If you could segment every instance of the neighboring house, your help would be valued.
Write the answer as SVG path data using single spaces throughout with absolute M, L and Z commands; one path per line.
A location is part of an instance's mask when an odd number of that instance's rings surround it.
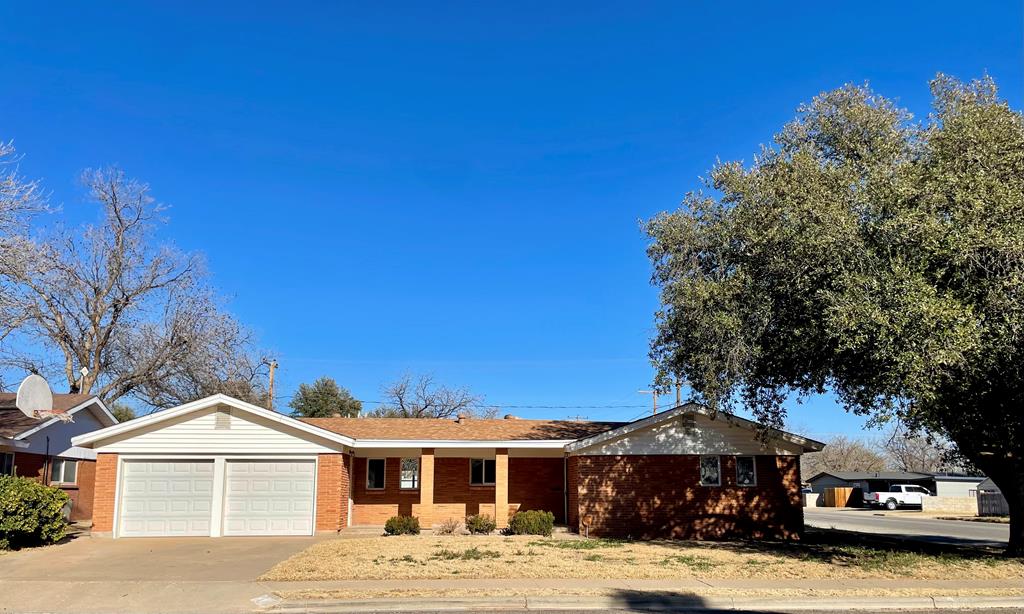
M 53 412 L 64 415 L 66 421 L 57 416 L 28 417 L 15 406 L 16 395 L 12 393 L 0 393 L 0 474 L 30 477 L 60 488 L 68 494 L 72 502 L 71 519 L 77 521 L 90 519 L 92 515 L 96 452 L 91 449 L 75 447 L 71 442 L 72 437 L 117 424 L 116 420 L 98 397 L 75 394 L 53 394 Z
M 822 472 L 807 480 L 815 493 L 824 493 L 826 489 L 839 487 L 859 489 L 863 492 L 886 492 L 895 484 L 912 484 L 926 488 L 935 495 L 943 497 L 973 497 L 977 495 L 978 485 L 985 480 L 984 476 L 972 476 L 961 474 L 885 471 L 875 472 Z
M 177 535 L 303 535 L 355 526 L 381 526 L 390 515 L 414 514 L 427 526 L 477 513 L 490 514 L 502 528 L 517 509 L 551 510 L 559 521 L 591 535 L 705 538 L 742 536 L 791 538 L 804 529 L 798 455 L 823 448 L 823 444 L 774 430 L 763 444 L 754 422 L 720 414 L 713 420 L 699 405 L 687 404 L 632 423 L 498 419 L 291 418 L 220 394 L 74 438 L 74 443 L 98 453 L 94 531 L 119 537 Z

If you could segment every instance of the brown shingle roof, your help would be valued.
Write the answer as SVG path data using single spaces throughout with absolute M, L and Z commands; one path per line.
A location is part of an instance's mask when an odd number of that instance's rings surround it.
M 601 422 L 507 419 L 467 419 L 460 423 L 450 419 L 382 418 L 304 418 L 303 421 L 321 428 L 356 439 L 385 440 L 498 440 L 502 441 L 521 440 L 570 440 L 593 435 L 622 425 L 622 422 Z
M 41 420 L 25 416 L 16 406 L 16 393 L 0 393 L 0 437 L 13 437 L 40 424 Z M 60 413 L 67 411 L 90 399 L 93 395 L 77 394 L 53 394 L 53 411 Z

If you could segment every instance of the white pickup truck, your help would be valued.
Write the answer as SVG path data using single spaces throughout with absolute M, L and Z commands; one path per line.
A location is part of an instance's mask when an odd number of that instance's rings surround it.
M 917 485 L 901 484 L 891 485 L 889 492 L 869 492 L 864 494 L 865 505 L 872 507 L 884 507 L 889 510 L 894 510 L 901 506 L 921 506 L 924 497 L 935 496 L 927 489 Z

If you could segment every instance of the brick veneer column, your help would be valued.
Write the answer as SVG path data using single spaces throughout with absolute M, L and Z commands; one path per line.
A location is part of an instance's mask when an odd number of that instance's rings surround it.
M 93 524 L 92 530 L 94 534 L 101 533 L 111 533 L 113 529 L 113 522 L 115 507 L 118 454 L 100 453 L 97 457 L 95 469 L 94 495 L 92 512 Z
M 425 448 L 421 450 L 420 463 L 420 493 L 419 514 L 421 518 L 428 526 L 434 523 L 433 505 L 434 499 L 434 448 Z
M 496 449 L 495 464 L 495 522 L 499 530 L 508 527 L 508 511 L 509 507 L 508 488 L 508 450 L 503 448 Z
M 342 454 L 320 454 L 318 459 L 316 505 L 316 531 L 335 532 L 346 526 L 347 522 L 348 476 L 346 457 Z

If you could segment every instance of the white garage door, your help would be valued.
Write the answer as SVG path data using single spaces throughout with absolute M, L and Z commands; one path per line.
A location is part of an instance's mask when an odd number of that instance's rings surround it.
M 313 516 L 315 461 L 227 461 L 226 466 L 226 487 L 223 535 L 313 535 Z
M 120 518 L 118 535 L 128 537 L 155 536 L 210 536 L 213 487 L 213 461 L 190 462 L 186 461 L 126 461 L 123 466 Z

